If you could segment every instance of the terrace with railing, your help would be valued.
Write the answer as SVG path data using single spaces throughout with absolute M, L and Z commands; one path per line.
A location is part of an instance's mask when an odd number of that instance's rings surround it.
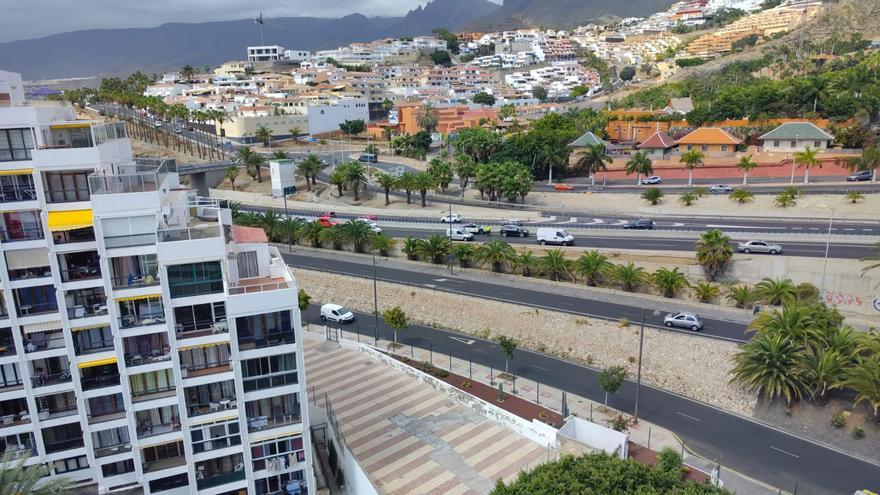
M 96 173 L 89 176 L 89 188 L 92 195 L 111 194 L 119 194 L 158 191 L 169 173 L 177 173 L 177 165 L 174 159 L 160 159 L 138 158 L 133 165 L 119 167 L 117 174 Z

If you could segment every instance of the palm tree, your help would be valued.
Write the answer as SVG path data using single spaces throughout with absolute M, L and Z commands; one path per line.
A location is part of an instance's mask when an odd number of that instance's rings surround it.
M 814 331 L 816 323 L 806 306 L 788 303 L 780 310 L 760 313 L 747 327 L 747 331 L 752 331 L 764 334 L 779 334 L 799 344 L 804 348 L 809 347 L 814 338 Z
M 674 297 L 680 290 L 689 285 L 685 275 L 676 267 L 671 270 L 661 266 L 652 276 L 655 285 L 665 297 L 670 298 Z
M 425 239 L 421 239 L 417 246 L 416 251 L 420 258 L 429 260 L 435 264 L 442 264 L 449 254 L 451 247 L 451 243 L 447 236 L 433 235 Z
M 499 240 L 493 240 L 480 246 L 477 251 L 477 258 L 483 263 L 491 263 L 493 272 L 501 272 L 505 263 L 510 263 L 516 258 L 516 251 L 506 242 Z
M 300 128 L 295 126 L 288 129 L 289 134 L 293 137 L 295 141 L 302 132 Z
M 380 256 L 387 257 L 396 244 L 396 239 L 387 236 L 383 234 L 377 234 L 372 237 L 371 246 L 371 250 L 378 252 Z
M 311 191 L 311 186 L 316 184 L 316 178 L 322 168 L 321 160 L 315 155 L 311 153 L 303 159 L 297 166 L 297 171 L 305 180 L 308 191 Z
M 709 281 L 715 281 L 717 276 L 724 273 L 734 251 L 732 246 L 730 237 L 719 230 L 712 229 L 703 233 L 697 242 L 695 247 L 697 260 L 703 268 Z
M 861 157 L 849 162 L 852 166 L 852 168 L 859 170 L 868 170 L 872 171 L 872 182 L 876 182 L 877 178 L 877 171 L 880 166 L 880 146 L 876 145 L 865 148 L 862 153 Z
M 347 245 L 351 245 L 355 253 L 362 253 L 368 242 L 371 241 L 375 234 L 370 225 L 363 221 L 354 220 L 343 223 L 337 227 L 341 231 L 341 235 Z
M 686 206 L 690 206 L 697 201 L 699 197 L 695 193 L 687 192 L 680 195 L 679 200 L 681 202 Z
M 641 185 L 641 177 L 643 174 L 647 176 L 653 173 L 652 161 L 648 156 L 646 152 L 642 152 L 641 151 L 633 154 L 626 165 L 626 174 L 637 174 L 637 185 Z
M 276 210 L 267 209 L 260 217 L 259 223 L 265 232 L 268 238 L 271 240 L 275 239 L 278 233 L 278 228 L 281 218 L 275 211 Z
M 263 142 L 265 147 L 271 147 L 272 137 L 273 133 L 271 129 L 264 125 L 259 125 L 254 133 L 255 138 L 256 138 Z
M 688 170 L 689 177 L 688 182 L 688 186 L 692 186 L 693 171 L 695 167 L 700 166 L 704 163 L 704 154 L 700 151 L 695 149 L 693 150 L 687 151 L 681 155 L 680 162 L 684 164 L 684 168 Z
M 538 259 L 538 268 L 541 273 L 545 274 L 555 281 L 559 281 L 563 277 L 569 277 L 571 273 L 571 264 L 570 260 L 566 259 L 564 252 L 560 249 L 547 250 L 544 256 Z
M 533 254 L 531 250 L 527 249 L 520 251 L 512 261 L 514 267 L 523 277 L 530 277 L 536 272 L 536 268 L 538 265 L 538 259 Z
M 743 171 L 743 180 L 742 184 L 747 186 L 748 175 L 749 171 L 758 167 L 758 163 L 752 160 L 752 155 L 747 155 L 749 156 L 742 157 L 737 164 L 737 168 Z
M 346 242 L 343 232 L 340 225 L 336 225 L 328 228 L 324 228 L 320 235 L 321 242 L 329 242 L 334 250 L 342 250 Z
M 778 194 L 774 200 L 775 205 L 781 208 L 785 208 L 796 205 L 796 199 L 790 194 L 786 192 L 783 192 Z
M 402 251 L 407 257 L 407 259 L 412 260 L 418 260 L 418 248 L 420 240 L 412 237 L 408 237 L 404 239 Z
M 366 146 L 363 153 L 377 155 L 379 154 L 379 147 L 375 144 L 370 143 Z
M 641 198 L 651 203 L 651 205 L 657 205 L 660 201 L 664 194 L 659 188 L 654 187 L 647 189 L 642 193 Z
M 799 373 L 803 382 L 804 390 L 809 397 L 816 405 L 823 406 L 828 403 L 828 391 L 839 387 L 847 375 L 845 367 L 848 360 L 838 352 L 821 350 L 815 351 L 807 351 L 801 355 L 798 364 Z
M 328 182 L 332 185 L 337 186 L 338 197 L 342 198 L 343 194 L 343 187 L 346 185 L 347 177 L 344 167 L 336 167 L 330 174 L 328 178 Z
M 584 279 L 585 283 L 589 286 L 595 286 L 598 281 L 607 279 L 614 265 L 609 262 L 607 257 L 603 255 L 597 250 L 592 250 L 582 254 L 575 262 L 575 272 Z
M 286 160 L 290 159 L 290 155 L 287 151 L 281 150 L 277 150 L 273 152 L 272 157 L 275 160 Z
M 579 170 L 585 170 L 587 178 L 591 178 L 592 174 L 601 170 L 607 170 L 607 165 L 613 161 L 612 157 L 606 154 L 605 145 L 600 143 L 588 147 L 584 155 L 577 161 L 576 166 Z
M 238 217 L 236 223 L 243 226 L 253 226 L 257 225 L 260 221 L 261 216 L 256 213 L 252 211 L 246 211 Z
M 418 111 L 416 117 L 416 124 L 420 127 L 429 132 L 433 132 L 439 123 L 439 113 L 430 102 L 425 102 Z
M 465 268 L 469 267 L 471 262 L 476 258 L 476 248 L 468 243 L 456 243 L 452 249 L 452 256 L 459 261 L 459 267 Z
M 709 303 L 716 299 L 720 293 L 720 290 L 718 286 L 710 282 L 701 281 L 692 286 L 692 287 L 699 301 L 705 303 Z
M 407 204 L 411 204 L 411 195 L 413 190 L 417 187 L 416 180 L 416 174 L 408 171 L 400 175 L 397 180 L 397 187 L 405 192 L 407 200 Z
M 794 302 L 796 299 L 796 288 L 793 282 L 789 279 L 780 280 L 776 279 L 765 278 L 755 286 L 755 292 L 757 296 L 771 305 L 780 305 Z
M 611 272 L 611 279 L 615 282 L 622 286 L 623 290 L 630 292 L 634 291 L 637 286 L 641 285 L 647 281 L 649 277 L 644 268 L 635 266 L 633 262 L 630 262 L 625 265 L 616 265 Z
M 283 219 L 282 219 L 278 228 L 279 234 L 283 234 L 283 238 L 287 239 L 291 244 L 296 243 L 301 236 L 302 231 L 306 223 L 306 221 L 300 218 L 292 217 L 288 217 Z
M 866 273 L 870 271 L 875 269 L 880 268 L 880 241 L 874 246 L 875 254 L 861 259 L 861 261 L 868 261 L 872 263 L 862 269 L 861 276 L 865 276 Z M 877 287 L 880 287 L 879 283 Z
M 818 150 L 811 148 L 808 146 L 803 151 L 794 153 L 793 158 L 796 165 L 804 168 L 804 184 L 809 184 L 809 169 L 812 167 L 817 166 L 821 167 L 821 162 L 817 157 Z
M 368 183 L 366 168 L 356 161 L 351 161 L 345 168 L 345 184 L 352 190 L 354 201 L 359 201 L 359 190 L 363 187 L 365 188 Z
M 744 189 L 735 189 L 729 194 L 729 198 L 735 201 L 740 204 L 744 204 L 751 201 L 754 196 L 754 192 Z
M 851 202 L 849 203 L 855 204 L 861 200 L 865 198 L 864 194 L 858 191 L 849 191 L 845 196 L 845 200 Z
M 421 197 L 421 207 L 426 207 L 426 197 L 428 190 L 433 189 L 436 185 L 435 178 L 431 174 L 424 172 L 416 175 L 414 184 L 416 189 L 418 190 Z
M 728 289 L 727 299 L 735 303 L 736 308 L 744 308 L 754 300 L 754 295 L 751 289 L 747 286 L 735 286 Z
M 855 400 L 855 405 L 864 402 L 868 402 L 873 414 L 872 421 L 876 422 L 880 422 L 880 360 L 876 357 L 864 356 L 858 358 L 854 366 L 850 367 L 847 372 L 847 377 L 843 385 L 852 389 L 857 393 Z
M 235 191 L 235 180 L 238 176 L 239 170 L 237 166 L 232 165 L 225 168 L 224 173 L 224 177 L 229 180 L 232 190 Z
M 382 173 L 377 176 L 377 181 L 380 187 L 384 188 L 385 200 L 385 204 L 386 206 L 390 205 L 390 191 L 397 188 L 397 178 L 389 174 Z
M 800 396 L 802 381 L 798 373 L 798 362 L 800 355 L 798 348 L 793 342 L 781 335 L 765 334 L 759 334 L 740 347 L 740 352 L 734 356 L 734 365 L 731 382 L 741 384 L 748 390 L 761 392 L 766 400 L 772 400 L 777 397 L 784 397 L 788 404 Z
M 72 483 L 67 477 L 60 477 L 45 479 L 49 473 L 49 467 L 44 463 L 25 465 L 30 456 L 22 456 L 18 458 L 12 453 L 4 453 L 0 459 L 0 494 L 7 495 L 59 495 L 72 493 Z

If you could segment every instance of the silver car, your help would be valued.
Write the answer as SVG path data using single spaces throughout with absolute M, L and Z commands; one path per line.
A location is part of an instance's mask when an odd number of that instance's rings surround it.
M 710 192 L 713 193 L 729 193 L 733 191 L 733 189 L 731 186 L 723 184 L 715 184 L 710 187 Z
M 662 178 L 658 176 L 651 176 L 644 179 L 642 179 L 641 184 L 645 185 L 660 184 L 662 183 Z
M 782 252 L 782 246 L 764 241 L 750 241 L 738 244 L 737 249 L 741 252 L 747 254 L 754 252 L 757 253 L 767 253 L 774 255 Z
M 677 312 L 675 313 L 671 313 L 665 316 L 664 321 L 664 325 L 669 328 L 675 327 L 689 329 L 693 331 L 700 331 L 703 327 L 703 322 L 699 315 L 693 313 L 683 312 Z

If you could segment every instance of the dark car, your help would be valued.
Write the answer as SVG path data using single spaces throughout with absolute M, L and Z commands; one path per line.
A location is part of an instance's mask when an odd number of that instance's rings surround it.
M 500 227 L 500 235 L 503 237 L 513 236 L 516 237 L 526 237 L 530 234 L 528 230 L 518 225 L 510 224 L 505 224 Z
M 623 229 L 636 230 L 653 230 L 655 225 L 652 220 L 644 219 L 637 219 L 623 225 Z
M 860 171 L 851 175 L 846 178 L 847 181 L 867 181 L 871 180 L 872 176 L 872 171 Z

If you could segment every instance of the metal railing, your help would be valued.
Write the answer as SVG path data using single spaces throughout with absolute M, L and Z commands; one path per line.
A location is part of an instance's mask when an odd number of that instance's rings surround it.
M 50 349 L 64 348 L 66 345 L 62 332 L 58 331 L 51 332 L 30 334 L 30 339 L 24 343 L 24 349 L 26 353 L 30 353 L 44 351 Z M 46 336 L 47 333 L 53 336 Z
M 46 453 L 53 453 L 71 449 L 80 448 L 84 446 L 84 439 L 80 437 L 51 443 L 45 443 Z
M 108 308 L 105 301 L 103 302 L 99 301 L 97 302 L 87 302 L 81 305 L 72 306 L 67 309 L 68 317 L 70 319 L 76 319 L 104 315 L 108 314 Z
M 22 228 L 10 231 L 8 230 L 4 231 L 0 231 L 0 239 L 4 242 L 12 242 L 34 240 L 44 239 L 44 232 L 42 227 L 30 227 L 28 228 Z
M 158 242 L 175 242 L 197 240 L 223 237 L 222 227 L 218 224 L 184 228 L 172 229 L 165 229 L 157 230 L 157 234 Z
M 290 288 L 290 283 L 286 281 L 282 282 L 275 282 L 260 284 L 249 285 L 229 286 L 229 295 L 238 295 L 256 293 Z
M 119 194 L 156 191 L 160 188 L 169 173 L 177 173 L 176 162 L 172 160 L 162 160 L 158 166 L 142 162 L 137 163 L 134 167 L 128 167 L 119 174 L 92 174 L 89 178 L 89 188 L 92 194 L 96 195 L 107 194 Z
M 64 371 L 46 374 L 38 374 L 37 376 L 31 377 L 32 387 L 40 387 L 70 382 L 72 378 L 71 373 L 68 369 Z
M 147 389 L 136 391 L 131 392 L 133 400 L 136 401 L 148 400 L 150 398 L 146 396 L 149 396 L 159 394 L 165 394 L 168 392 L 176 392 L 176 385 L 169 385 L 169 386 Z
M 30 304 L 22 305 L 17 308 L 19 317 L 24 317 L 34 315 L 51 313 L 58 311 L 57 303 L 41 303 L 37 304 Z
M 200 403 L 188 403 L 186 406 L 190 412 L 190 416 L 197 416 L 225 410 L 235 409 L 237 406 L 237 399 L 221 399 L 216 402 Z
M 200 490 L 238 481 L 245 479 L 245 470 L 237 471 L 212 475 L 203 479 L 197 479 L 197 488 Z
M 152 424 L 141 424 L 137 426 L 137 439 L 145 438 L 158 435 L 174 432 L 182 430 L 180 421 L 171 421 L 154 425 Z
M 49 265 L 41 267 L 34 267 L 19 269 L 10 269 L 8 273 L 9 275 L 9 279 L 13 281 L 24 280 L 39 278 L 51 277 L 52 275 L 50 266 Z
M 94 450 L 95 457 L 102 457 L 130 451 L 131 449 L 131 444 L 127 442 L 121 443 L 110 446 L 102 447 L 95 447 Z
M 239 434 L 216 438 L 211 438 L 197 442 L 192 442 L 193 452 L 197 453 L 240 445 L 241 445 L 241 439 Z
M 96 341 L 80 342 L 74 338 L 74 349 L 76 355 L 87 354 L 96 352 L 100 352 L 109 348 L 113 348 L 114 342 L 112 338 L 100 341 Z
M 192 363 L 186 363 L 181 360 L 180 365 L 181 370 L 185 370 L 188 372 L 221 368 L 226 368 L 228 369 L 232 359 L 224 359 L 222 360 L 213 360 L 198 364 Z
M 83 390 L 89 390 L 120 385 L 120 374 L 114 374 L 112 375 L 105 375 L 89 377 L 83 377 L 81 380 Z
M 113 289 L 123 289 L 143 287 L 157 285 L 160 283 L 159 275 L 157 271 L 156 273 L 149 273 L 136 276 L 131 275 L 125 276 L 113 276 L 111 279 Z
M 119 323 L 121 328 L 132 328 L 136 327 L 163 324 L 165 323 L 165 312 L 153 312 L 151 313 L 143 313 L 135 315 L 126 315 L 119 318 Z
M 295 331 L 292 329 L 288 331 L 278 332 L 265 334 L 261 336 L 239 336 L 238 341 L 240 348 L 245 348 L 249 349 L 256 348 L 260 348 L 295 343 Z
M 263 416 L 251 418 L 248 418 L 248 428 L 249 432 L 253 432 L 271 428 L 293 424 L 301 422 L 301 416 L 298 411 L 297 413 L 282 414 L 273 416 Z
M 65 282 L 96 279 L 102 276 L 99 265 L 93 266 L 72 268 L 64 270 L 60 270 L 60 276 L 62 281 Z
M 74 404 L 68 406 L 49 409 L 42 409 L 38 411 L 38 416 L 42 419 L 49 419 L 77 414 L 79 408 Z
M 148 245 L 155 245 L 157 237 L 155 233 L 145 233 L 143 234 L 135 234 L 129 235 L 104 237 L 104 243 L 106 248 L 121 248 Z
M 298 384 L 298 371 L 290 371 L 282 373 L 267 376 L 245 377 L 242 379 L 244 391 L 247 392 L 272 388 L 288 385 Z
M 170 351 L 170 346 L 166 345 L 161 349 L 148 350 L 143 353 L 135 354 L 126 353 L 124 356 L 124 360 L 127 366 L 136 366 L 171 360 Z
M 218 279 L 207 280 L 177 281 L 179 282 L 169 283 L 169 287 L 171 298 L 187 297 L 217 293 L 222 293 L 224 289 L 222 277 Z
M 0 203 L 5 203 L 37 200 L 36 189 L 32 186 L 29 188 L 24 188 L 6 187 L 0 188 Z

